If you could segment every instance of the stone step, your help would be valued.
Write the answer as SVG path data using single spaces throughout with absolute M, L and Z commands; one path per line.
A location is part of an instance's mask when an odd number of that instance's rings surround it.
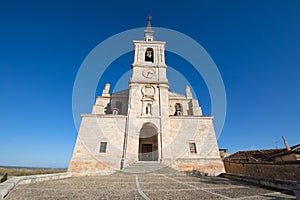
M 119 172 L 124 173 L 128 173 L 139 174 L 144 173 L 159 174 L 178 175 L 184 175 L 184 173 L 176 170 L 159 162 L 155 161 L 142 161 L 134 163 L 131 165 L 126 167 Z
M 147 162 L 148 161 L 144 161 L 142 162 L 137 162 L 129 166 L 141 166 L 145 167 L 150 166 L 158 167 L 162 167 L 167 166 L 159 162 L 155 162 L 151 161 Z

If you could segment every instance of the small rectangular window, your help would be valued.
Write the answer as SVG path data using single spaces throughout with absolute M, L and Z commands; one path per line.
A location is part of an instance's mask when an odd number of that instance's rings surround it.
M 100 145 L 100 153 L 106 153 L 107 146 L 107 142 L 101 142 Z
M 196 144 L 197 143 L 189 143 L 190 153 L 195 154 L 197 153 Z

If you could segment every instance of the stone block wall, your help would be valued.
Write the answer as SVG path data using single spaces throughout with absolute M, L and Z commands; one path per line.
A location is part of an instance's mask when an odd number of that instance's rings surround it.
M 68 170 L 73 175 L 111 174 L 115 171 L 120 169 L 120 163 L 122 156 L 126 116 L 98 115 L 83 115 L 82 121 L 78 135 L 72 158 L 69 165 Z M 100 142 L 107 142 L 106 152 L 100 152 Z
M 202 174 L 200 175 L 216 176 L 220 174 L 225 172 L 223 163 L 221 159 L 213 159 L 211 158 L 207 159 L 203 158 L 201 159 L 178 159 L 170 166 L 173 168 L 180 171 L 189 172 L 196 172 Z
M 299 161 L 293 162 L 277 162 L 279 163 L 269 162 L 246 163 L 240 162 L 232 162 L 224 161 L 224 163 L 225 169 L 227 173 L 241 174 L 268 178 L 286 180 L 296 181 L 300 181 L 300 163 Z
M 174 160 L 178 158 L 187 158 L 191 159 L 200 158 L 209 158 L 220 159 L 219 151 L 215 134 L 212 121 L 212 117 L 201 117 L 187 116 L 177 117 L 173 116 L 175 117 L 170 117 L 170 128 L 168 134 L 163 136 L 163 142 L 164 158 Z M 189 143 L 195 143 L 197 153 L 190 153 Z
M 170 117 L 170 129 L 169 134 L 163 137 L 163 158 L 164 162 L 171 165 L 171 167 L 180 171 L 196 171 L 206 175 L 214 176 L 219 174 L 225 172 L 224 166 L 219 154 L 219 151 L 215 134 L 212 121 L 213 117 L 180 116 L 182 117 Z M 190 143 L 194 143 L 196 148 L 196 152 L 192 153 L 190 151 Z M 171 163 L 167 163 L 169 159 Z

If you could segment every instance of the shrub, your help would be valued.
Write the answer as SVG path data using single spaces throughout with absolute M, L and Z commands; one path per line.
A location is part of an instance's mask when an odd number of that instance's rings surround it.
M 1 177 L 0 182 L 1 183 L 7 180 L 7 175 L 9 174 L 5 173 L 3 173 L 5 174 Z

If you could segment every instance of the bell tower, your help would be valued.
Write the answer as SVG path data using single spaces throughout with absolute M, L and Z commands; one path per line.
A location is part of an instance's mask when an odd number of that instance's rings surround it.
M 154 41 L 154 32 L 152 29 L 150 21 L 152 17 L 148 17 L 148 24 L 146 29 L 144 32 L 144 40 L 133 40 L 134 48 L 134 61 L 132 65 L 132 76 L 129 83 L 159 83 L 168 84 L 168 81 L 166 75 L 165 51 L 166 42 L 158 41 Z
M 151 17 L 148 17 L 148 23 L 146 28 L 144 31 L 144 40 L 133 40 L 134 50 L 134 60 L 132 66 L 132 75 L 129 82 L 128 116 L 127 132 L 128 136 L 125 140 L 130 144 L 140 144 L 138 151 L 137 152 L 136 145 L 128 145 L 126 152 L 126 159 L 133 161 L 137 159 L 146 159 L 136 155 L 140 155 L 144 152 L 143 148 L 147 146 L 147 142 L 151 141 L 153 145 L 152 146 L 153 157 L 151 159 L 158 161 L 162 161 L 162 138 L 165 132 L 167 134 L 166 126 L 169 115 L 169 85 L 166 74 L 167 67 L 165 63 L 165 50 L 166 42 L 160 41 L 156 41 L 154 37 L 154 32 L 151 26 Z M 153 130 L 152 133 L 146 133 L 150 130 Z M 141 130 L 149 130 L 145 132 Z

